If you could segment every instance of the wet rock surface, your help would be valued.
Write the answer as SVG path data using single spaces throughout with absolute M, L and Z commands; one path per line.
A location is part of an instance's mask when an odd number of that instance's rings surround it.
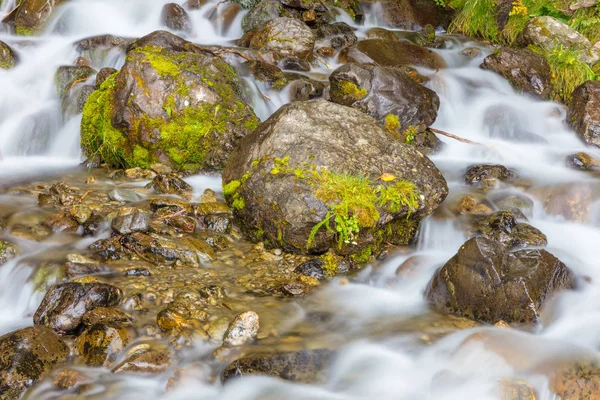
M 9 69 L 14 67 L 17 62 L 17 57 L 14 51 L 4 42 L 0 41 L 0 68 L 5 69 Z
M 383 67 L 387 67 L 420 66 L 432 69 L 438 69 L 446 67 L 445 61 L 436 53 L 430 50 L 408 42 L 402 42 L 390 40 L 374 39 L 360 40 L 356 45 L 345 48 L 340 54 L 340 60 L 345 63 L 373 64 Z
M 572 95 L 572 99 L 569 105 L 567 115 L 567 122 L 585 143 L 596 147 L 600 147 L 600 106 L 600 82 L 593 81 L 589 81 L 576 88 Z
M 500 242 L 486 237 L 477 237 L 467 241 L 459 250 L 457 254 L 435 273 L 426 290 L 425 296 L 436 308 L 470 318 L 491 323 L 501 320 L 511 323 L 539 323 L 539 314 L 544 302 L 558 291 L 575 288 L 575 277 L 573 272 L 558 259 L 545 250 L 523 250 L 508 252 Z

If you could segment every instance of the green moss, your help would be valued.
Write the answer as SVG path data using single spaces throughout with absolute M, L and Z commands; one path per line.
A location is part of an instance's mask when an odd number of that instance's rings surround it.
M 349 96 L 356 100 L 360 100 L 367 96 L 368 92 L 366 89 L 362 89 L 352 82 L 348 81 L 336 81 L 335 85 L 337 86 L 337 90 L 339 90 L 341 94 L 345 96 Z
M 399 138 L 401 126 L 398 116 L 393 114 L 387 114 L 384 121 L 384 127 L 390 134 L 396 138 Z
M 352 254 L 349 258 L 355 263 L 361 265 L 368 263 L 372 255 L 372 248 L 373 247 L 369 246 L 363 249 L 358 253 Z
M 138 145 L 137 144 L 134 148 L 133 154 L 134 160 L 134 164 L 141 167 L 142 168 L 147 168 L 151 165 L 151 161 L 149 151 L 145 148 L 142 147 Z
M 327 276 L 331 277 L 336 275 L 339 263 L 344 259 L 337 255 L 332 252 L 327 252 L 320 257 L 323 263 L 322 267 L 325 272 Z
M 600 41 L 600 2 L 596 6 L 577 10 L 569 23 L 570 26 L 578 31 L 588 38 L 593 43 Z
M 223 192 L 224 196 L 230 196 L 234 195 L 237 190 L 241 185 L 241 181 L 239 180 L 234 180 L 223 186 Z
M 241 210 L 245 208 L 245 201 L 243 197 L 239 196 L 237 196 L 232 203 L 232 208 L 236 210 Z
M 409 126 L 406 130 L 403 135 L 404 135 L 404 143 L 407 144 L 411 144 L 414 140 L 417 134 L 417 127 L 413 126 Z

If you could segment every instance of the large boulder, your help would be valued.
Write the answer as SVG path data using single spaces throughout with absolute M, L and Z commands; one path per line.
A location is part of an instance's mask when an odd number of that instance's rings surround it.
M 549 99 L 552 94 L 552 74 L 548 63 L 545 57 L 528 49 L 521 49 L 504 47 L 498 50 L 486 57 L 481 65 L 482 68 L 495 72 L 506 78 L 516 90 L 528 94 L 544 99 Z
M 567 122 L 571 127 L 581 138 L 586 143 L 600 148 L 600 81 L 587 81 L 578 87 L 573 91 L 567 114 Z
M 161 21 L 163 25 L 173 30 L 178 31 L 184 31 L 188 32 L 191 31 L 191 23 L 190 18 L 184 8 L 179 5 L 175 3 L 168 3 L 163 6 L 161 13 Z
M 368 65 L 346 64 L 333 72 L 330 76 L 330 99 L 337 103 L 355 108 L 365 112 L 377 120 L 380 124 L 384 125 L 391 134 L 400 137 L 410 128 L 414 133 L 423 131 L 435 122 L 439 105 L 439 98 L 435 92 L 421 85 L 406 75 L 392 68 L 378 67 Z
M 407 42 L 379 39 L 366 39 L 359 42 L 342 50 L 339 57 L 342 63 L 347 63 L 352 62 L 362 64 L 372 64 L 380 66 L 397 67 L 412 66 L 420 66 L 435 69 L 445 68 L 447 64 L 440 55 L 426 48 Z
M 267 52 L 271 51 L 279 54 L 283 56 L 296 56 L 302 59 L 306 59 L 312 57 L 315 40 L 315 35 L 311 29 L 304 23 L 296 19 L 282 17 L 270 20 L 253 35 L 250 41 L 249 47 L 255 49 Z
M 101 283 L 89 283 L 67 282 L 52 286 L 45 295 L 40 305 L 36 311 L 33 318 L 35 325 L 45 325 L 60 333 L 66 333 L 75 331 L 82 325 L 82 318 L 85 313 L 95 308 L 101 307 L 114 306 L 120 303 L 123 295 L 122 291 L 118 288 L 109 284 Z
M 534 249 L 511 251 L 500 242 L 484 236 L 480 236 L 469 240 L 462 245 L 457 254 L 435 273 L 426 290 L 425 297 L 438 309 L 470 318 L 491 323 L 501 320 L 511 323 L 538 323 L 540 311 L 545 301 L 558 291 L 575 288 L 575 278 L 573 272 L 559 260 L 546 250 Z
M 59 336 L 50 329 L 43 326 L 35 326 L 22 329 L 3 335 L 0 339 L 0 391 L 2 399 L 13 400 L 19 398 L 22 392 L 33 385 L 52 369 L 56 364 L 65 361 L 69 355 L 69 349 Z
M 5 69 L 9 69 L 14 67 L 17 61 L 17 57 L 14 51 L 4 42 L 0 41 L 0 68 Z
M 418 151 L 397 141 L 380 127 L 375 120 L 358 110 L 319 99 L 288 104 L 282 107 L 254 132 L 243 140 L 233 153 L 223 174 L 224 194 L 245 232 L 251 239 L 299 253 L 322 253 L 330 248 L 343 255 L 361 255 L 360 259 L 368 259 L 368 255 L 377 253 L 385 242 L 406 244 L 413 238 L 419 219 L 431 213 L 445 198 L 448 190 L 444 178 L 431 161 Z
M 446 27 L 450 21 L 449 14 L 444 7 L 439 7 L 434 1 L 426 0 L 385 0 L 376 2 L 375 0 L 369 0 L 365 3 L 378 3 L 379 7 L 372 10 L 374 16 L 386 25 L 393 28 L 412 30 L 429 25 Z
M 111 167 L 147 167 L 156 162 L 187 170 L 215 170 L 223 167 L 230 152 L 238 141 L 257 126 L 258 121 L 251 108 L 243 102 L 241 84 L 235 70 L 219 58 L 200 52 L 194 52 L 195 46 L 179 37 L 163 31 L 157 31 L 139 40 L 130 45 L 125 64 L 118 73 L 107 78 L 98 90 L 89 97 L 84 107 L 81 125 L 81 141 L 84 152 L 89 158 L 98 155 Z
M 568 25 L 550 16 L 540 16 L 531 19 L 526 25 L 522 33 L 523 41 L 525 45 L 533 45 L 538 47 L 547 52 L 563 48 L 578 51 L 578 58 L 582 61 L 591 65 L 597 62 L 600 58 L 598 51 L 587 38 Z

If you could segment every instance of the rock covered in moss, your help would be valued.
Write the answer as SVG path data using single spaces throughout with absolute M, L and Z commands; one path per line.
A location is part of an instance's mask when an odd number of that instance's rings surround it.
M 380 127 L 374 119 L 355 109 L 322 100 L 313 100 L 285 105 L 262 124 L 260 129 L 242 141 L 234 152 L 223 174 L 224 194 L 242 228 L 251 239 L 299 253 L 320 253 L 332 248 L 343 254 L 352 254 L 362 260 L 379 251 L 384 242 L 407 243 L 414 237 L 418 219 L 432 212 L 443 200 L 447 193 L 446 182 L 432 162 L 419 152 L 397 141 Z
M 311 29 L 304 23 L 296 19 L 282 17 L 270 20 L 255 33 L 250 40 L 249 47 L 255 49 L 263 51 L 271 51 L 279 54 L 283 56 L 296 56 L 302 59 L 311 58 L 315 42 L 315 35 Z
M 17 245 L 11 242 L 0 240 L 0 265 L 1 265 L 12 259 L 18 255 L 19 249 Z
M 92 68 L 88 66 L 60 66 L 55 73 L 54 80 L 59 96 L 64 96 L 73 84 L 87 79 L 92 76 L 96 75 L 96 71 Z
M 23 0 L 18 5 L 14 15 L 14 20 L 15 30 L 18 35 L 33 35 L 38 33 L 44 26 L 53 11 L 63 0 Z
M 533 45 L 542 49 L 547 52 L 563 48 L 578 51 L 578 58 L 587 64 L 592 65 L 597 62 L 600 58 L 598 51 L 587 38 L 565 23 L 560 21 L 553 17 L 549 16 L 538 16 L 528 21 L 522 33 L 523 41 L 525 45 Z
M 600 148 L 600 81 L 587 81 L 574 90 L 568 107 L 566 120 L 571 127 L 581 138 L 586 143 Z
M 4 42 L 0 41 L 0 68 L 5 69 L 9 69 L 15 66 L 17 61 L 17 57 L 14 51 Z
M 242 19 L 242 28 L 245 33 L 261 27 L 269 21 L 276 18 L 285 16 L 284 6 L 278 0 L 265 0 L 262 1 L 248 12 Z
M 520 49 L 506 47 L 498 50 L 485 58 L 481 67 L 495 72 L 506 78 L 516 90 L 544 99 L 549 99 L 552 93 L 552 74 L 548 63 L 545 57 L 528 49 Z
M 34 315 L 33 321 L 37 325 L 44 325 L 49 327 L 58 332 L 72 332 L 78 329 L 82 322 L 83 315 L 88 311 L 98 307 L 114 306 L 119 303 L 123 295 L 121 290 L 114 286 L 103 283 L 90 283 L 68 282 L 52 286 L 48 291 Z
M 469 240 L 462 245 L 457 254 L 435 273 L 426 290 L 425 297 L 438 309 L 470 318 L 491 323 L 503 320 L 509 323 L 537 323 L 543 303 L 558 291 L 575 288 L 575 277 L 573 272 L 552 254 L 544 250 L 528 250 L 510 251 L 501 243 L 487 237 L 481 236 Z
M 413 79 L 394 69 L 367 65 L 347 64 L 332 72 L 329 78 L 330 84 L 330 99 L 337 103 L 359 109 L 376 119 L 389 133 L 405 142 L 409 142 L 406 135 L 408 129 L 413 137 L 418 133 L 422 132 L 435 121 L 439 107 L 439 98 L 435 92 L 417 83 Z
M 199 52 L 193 52 L 194 46 L 181 38 L 163 31 L 158 31 L 136 41 L 130 45 L 125 64 L 117 74 L 111 76 L 89 98 L 84 108 L 81 126 L 81 141 L 84 152 L 87 156 L 99 154 L 106 163 L 113 167 L 148 167 L 157 161 L 181 169 L 196 170 L 200 169 L 211 170 L 222 168 L 231 150 L 238 141 L 257 126 L 258 121 L 251 108 L 242 101 L 240 81 L 235 70 L 219 58 Z
M 186 11 L 179 5 L 175 3 L 168 3 L 163 6 L 161 13 L 161 21 L 163 25 L 173 30 L 178 31 L 186 31 L 186 32 L 191 30 L 191 23 L 190 18 Z
M 56 364 L 65 361 L 69 355 L 69 349 L 56 333 L 44 326 L 32 326 L 3 335 L 0 339 L 0 389 L 3 399 L 12 400 L 18 399 L 23 391 L 33 385 L 52 369 Z
M 435 69 L 446 68 L 446 63 L 440 55 L 426 48 L 407 42 L 402 42 L 395 40 L 371 39 L 366 39 L 359 42 L 342 50 L 340 54 L 340 62 L 347 63 L 372 64 L 384 67 L 400 67 L 414 65 Z
M 267 375 L 291 381 L 305 383 L 314 383 L 322 379 L 324 370 L 328 367 L 333 358 L 334 353 L 326 349 L 318 349 L 316 350 L 304 350 L 293 352 L 283 352 L 271 354 L 257 354 L 241 358 L 230 364 L 222 373 L 223 380 L 226 381 L 232 378 L 250 375 Z

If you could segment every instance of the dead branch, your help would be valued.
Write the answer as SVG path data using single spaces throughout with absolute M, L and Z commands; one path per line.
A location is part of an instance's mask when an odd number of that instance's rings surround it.
M 465 143 L 482 146 L 486 147 L 488 147 L 480 143 L 466 139 L 450 133 L 430 127 L 431 128 L 427 128 L 434 133 L 448 137 L 459 141 Z

